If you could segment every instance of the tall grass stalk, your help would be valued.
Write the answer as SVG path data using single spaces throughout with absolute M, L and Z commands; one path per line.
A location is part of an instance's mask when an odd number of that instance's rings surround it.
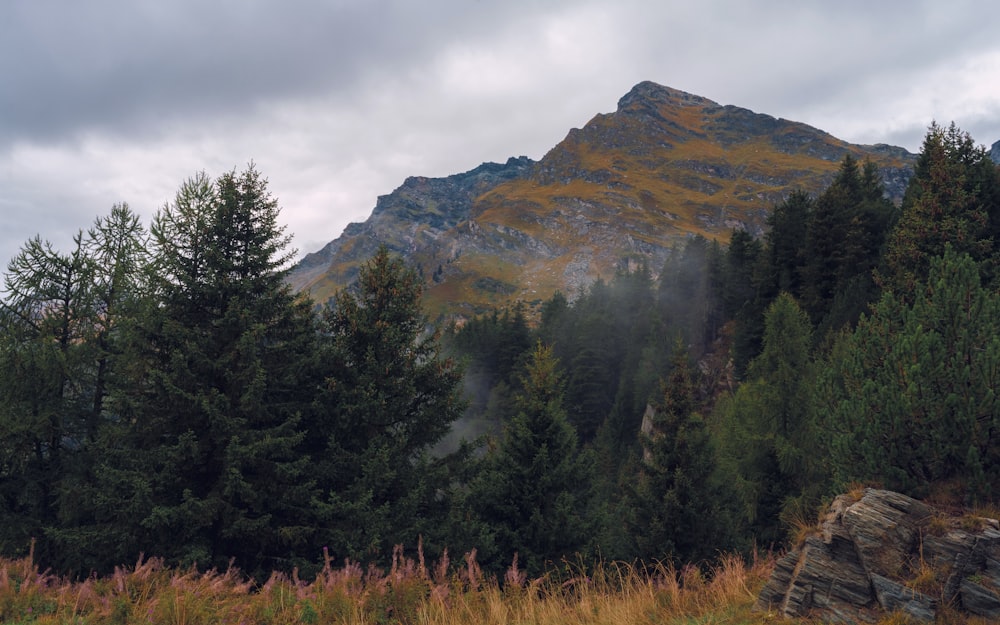
M 472 552 L 453 565 L 446 554 L 429 568 L 419 547 L 416 559 L 407 557 L 398 546 L 388 570 L 349 561 L 336 567 L 326 555 L 325 566 L 313 580 L 301 580 L 297 574 L 274 573 L 262 583 L 247 580 L 233 567 L 223 572 L 170 569 L 158 558 L 140 558 L 133 567 L 121 567 L 108 577 L 71 580 L 40 570 L 31 556 L 17 560 L 0 559 L 0 622 L 15 624 L 169 624 L 173 625 L 346 624 L 508 625 L 515 622 L 548 625 L 720 622 L 742 623 L 761 622 L 750 610 L 757 592 L 772 567 L 770 558 L 756 558 L 749 562 L 737 556 L 725 556 L 707 570 L 663 564 L 645 566 L 611 562 L 590 566 L 567 562 L 538 579 L 527 579 L 514 562 L 501 581 L 483 574 Z

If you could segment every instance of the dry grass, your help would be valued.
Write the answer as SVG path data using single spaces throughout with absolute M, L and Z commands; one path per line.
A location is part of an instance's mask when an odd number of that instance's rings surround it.
M 809 621 L 793 621 L 751 610 L 757 594 L 773 568 L 772 557 L 745 559 L 727 554 L 706 571 L 692 566 L 603 563 L 590 567 L 567 563 L 538 579 L 527 579 L 515 561 L 501 581 L 483 575 L 472 552 L 454 564 L 446 556 L 429 568 L 422 558 L 406 558 L 398 547 L 388 571 L 351 562 L 335 568 L 329 559 L 314 581 L 276 573 L 261 585 L 245 579 L 236 570 L 203 572 L 171 570 L 157 558 L 141 559 L 132 567 L 119 568 L 109 577 L 72 581 L 41 571 L 30 556 L 19 560 L 0 559 L 0 623 L 7 625 L 115 625 L 138 624 L 205 625 L 377 624 L 476 625 L 654 625 L 724 624 L 741 625 L 787 625 Z M 986 623 L 945 610 L 939 622 L 969 625 Z M 908 625 L 912 621 L 900 613 L 883 616 L 878 625 Z
M 726 556 L 707 575 L 695 567 L 676 568 L 660 564 L 649 567 L 640 567 L 619 563 L 604 564 L 587 573 L 571 567 L 527 583 L 502 586 L 491 582 L 477 592 L 457 594 L 448 601 L 428 601 L 421 612 L 419 622 L 440 625 L 460 623 L 480 623 L 484 625 L 505 625 L 509 623 L 594 624 L 621 624 L 715 622 L 747 623 L 758 622 L 750 610 L 760 586 L 770 571 L 770 560 L 747 564 L 740 557 Z
M 928 520 L 925 531 L 928 535 L 939 537 L 943 536 L 951 530 L 951 522 L 950 517 L 940 514 L 935 514 Z
M 275 572 L 263 585 L 244 579 L 237 570 L 203 572 L 171 570 L 157 558 L 141 559 L 132 567 L 117 569 L 112 576 L 77 581 L 63 579 L 40 570 L 31 558 L 0 561 L 0 622 L 8 624 L 98 624 L 165 623 L 179 625 L 212 624 L 429 624 L 434 625 L 531 623 L 536 624 L 751 623 L 774 622 L 750 611 L 756 595 L 773 566 L 770 557 L 747 562 L 738 556 L 725 556 L 706 572 L 691 566 L 679 568 L 669 565 L 637 566 L 609 562 L 592 567 L 567 564 L 539 579 L 527 579 L 514 562 L 502 582 L 483 575 L 472 553 L 453 565 L 446 557 L 428 569 L 421 556 L 410 560 L 398 548 L 388 571 L 351 562 L 335 568 L 329 560 L 316 579 L 308 581 Z
M 867 489 L 871 488 L 882 489 L 882 484 L 864 482 L 851 482 L 846 486 L 845 493 L 853 504 L 860 501 L 864 496 Z
M 809 537 L 818 534 L 821 530 L 819 520 L 813 515 L 809 515 L 801 511 L 797 511 L 786 516 L 785 519 L 786 524 L 789 528 L 789 542 L 796 549 L 801 548 Z

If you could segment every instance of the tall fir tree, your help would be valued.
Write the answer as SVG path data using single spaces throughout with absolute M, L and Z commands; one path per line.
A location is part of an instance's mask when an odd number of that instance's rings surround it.
M 861 200 L 861 182 L 856 159 L 849 154 L 844 159 L 833 183 L 817 198 L 808 223 L 806 242 L 806 252 L 802 269 L 803 287 L 801 296 L 803 308 L 810 314 L 814 324 L 818 323 L 829 309 L 838 287 L 838 280 L 845 262 L 844 252 L 854 211 Z
M 498 573 L 517 553 L 519 565 L 530 575 L 540 574 L 550 562 L 585 552 L 592 537 L 592 528 L 587 515 L 590 504 L 591 454 L 579 453 L 576 431 L 568 421 L 563 403 L 563 380 L 551 348 L 539 343 L 533 351 L 522 381 L 523 392 L 517 399 L 517 414 L 510 419 L 498 446 L 485 460 L 485 467 L 471 485 L 468 501 L 472 518 L 478 523 L 479 533 L 473 539 L 485 565 Z
M 252 165 L 242 173 L 230 172 L 213 181 L 202 173 L 184 182 L 175 199 L 156 215 L 151 229 L 155 243 L 153 295 L 144 317 L 132 387 L 120 402 L 131 418 L 119 441 L 136 457 L 104 467 L 134 494 L 121 504 L 136 510 L 139 517 L 132 522 L 145 549 L 181 563 L 223 567 L 232 558 L 250 573 L 290 568 L 309 555 L 311 481 L 306 471 L 307 459 L 300 454 L 299 414 L 308 403 L 309 374 L 301 366 L 309 362 L 315 335 L 310 304 L 294 295 L 284 280 L 291 254 L 286 248 L 289 240 L 278 223 L 279 205 L 267 189 L 267 182 Z
M 686 349 L 678 343 L 674 349 L 670 372 L 663 385 L 661 398 L 653 403 L 649 431 L 641 436 L 644 456 L 633 479 L 625 484 L 626 494 L 623 507 L 626 512 L 626 525 L 635 548 L 632 556 L 647 561 L 667 559 L 684 562 L 696 562 L 709 559 L 727 546 L 726 530 L 720 508 L 723 499 L 715 468 L 715 454 L 709 430 L 696 408 L 695 389 Z
M 800 290 L 789 291 L 801 298 L 803 309 L 808 312 L 813 323 L 823 331 L 834 331 L 845 325 L 852 325 L 876 294 L 872 271 L 877 267 L 894 209 L 890 201 L 884 197 L 884 190 L 877 168 L 870 160 L 861 165 L 849 153 L 843 160 L 839 171 L 833 182 L 816 200 L 810 212 L 802 257 Z
M 808 318 L 791 295 L 782 293 L 769 307 L 765 316 L 765 329 L 762 352 L 750 363 L 747 379 L 732 397 L 719 404 L 722 424 L 722 455 L 728 473 L 732 475 L 745 522 L 751 534 L 760 544 L 778 544 L 784 539 L 782 521 L 807 509 L 812 500 L 823 492 L 822 470 L 811 453 L 818 441 L 811 406 L 811 388 L 814 368 L 811 360 L 812 328 Z
M 105 561 L 102 557 L 116 539 L 101 540 L 103 536 L 115 534 L 93 518 L 94 501 L 101 496 L 95 472 L 106 430 L 119 419 L 106 403 L 128 365 L 122 354 L 123 338 L 135 317 L 134 301 L 140 296 L 142 267 L 145 261 L 145 230 L 126 204 L 116 204 L 108 216 L 98 218 L 90 231 L 76 235 L 72 254 L 59 253 L 39 238 L 30 240 L 8 266 L 3 318 L 4 328 L 0 372 L 3 399 L 0 422 L 4 441 L 4 482 L 11 494 L 0 508 L 14 514 L 4 520 L 7 531 L 1 540 L 16 549 L 27 548 L 29 534 L 38 540 L 35 556 L 47 565 L 70 571 Z
M 328 546 L 333 556 L 372 559 L 387 556 L 396 543 L 415 547 L 422 535 L 429 550 L 443 548 L 449 489 L 463 470 L 468 451 L 463 448 L 444 456 L 431 453 L 463 412 L 460 368 L 442 355 L 438 332 L 429 333 L 421 307 L 421 279 L 383 246 L 361 269 L 356 286 L 340 292 L 321 323 L 325 338 L 320 356 L 324 380 L 308 421 L 306 448 L 321 492 L 315 504 L 319 514 L 318 546 Z
M 883 288 L 892 290 L 911 301 L 920 285 L 927 277 L 932 257 L 943 255 L 945 244 L 951 244 L 957 252 L 968 253 L 980 266 L 985 279 L 992 280 L 997 272 L 993 239 L 1000 231 L 1000 172 L 983 146 L 976 146 L 969 134 L 960 130 L 952 123 L 947 129 L 933 124 L 926 135 L 915 169 L 902 203 L 899 219 L 890 235 L 883 263 L 879 270 L 879 279 Z
M 807 235 L 808 227 L 815 202 L 813 198 L 802 191 L 796 191 L 780 203 L 776 205 L 767 219 L 768 230 L 765 236 L 768 271 L 761 284 L 762 296 L 771 302 L 780 292 L 786 292 L 796 296 L 801 296 L 803 288 L 803 280 L 802 271 L 808 251 Z
M 147 266 L 149 261 L 149 235 L 137 215 L 124 202 L 113 206 L 109 215 L 97 219 L 84 240 L 84 246 L 94 265 L 91 284 L 94 318 L 85 341 L 92 348 L 90 368 L 92 372 L 85 442 L 77 448 L 77 464 L 61 478 L 59 492 L 59 525 L 46 531 L 60 555 L 60 565 L 77 569 L 106 570 L 130 558 L 145 547 L 129 540 L 130 532 L 121 531 L 124 525 L 135 523 L 134 509 L 120 505 L 119 493 L 128 489 L 117 482 L 118 470 L 110 459 L 132 451 L 120 446 L 116 434 L 126 420 L 117 400 L 129 385 L 132 353 L 128 347 L 134 338 L 144 298 L 148 296 Z
M 760 296 L 762 265 L 766 263 L 761 242 L 753 238 L 746 230 L 737 229 L 732 232 L 729 246 L 726 253 L 723 272 L 723 309 L 725 318 L 735 320 L 733 343 L 734 374 L 738 378 L 742 378 L 748 364 L 760 351 L 764 328 L 764 312 L 769 301 Z
M 701 356 L 715 337 L 722 323 L 722 304 L 719 289 L 713 288 L 711 268 L 713 248 L 711 243 L 701 235 L 686 239 L 682 247 L 676 248 L 661 272 L 658 297 L 664 320 L 684 341 L 695 355 Z M 662 346 L 669 351 L 666 345 Z

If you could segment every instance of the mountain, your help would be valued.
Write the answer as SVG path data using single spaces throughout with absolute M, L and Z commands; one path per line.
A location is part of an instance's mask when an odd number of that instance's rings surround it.
M 391 194 L 379 198 L 367 222 L 350 224 L 339 238 L 302 260 L 291 273 L 291 283 L 323 302 L 354 279 L 358 267 L 382 244 L 406 257 L 428 280 L 424 299 L 432 315 L 471 315 L 518 300 L 536 305 L 560 289 L 571 298 L 597 278 L 609 279 L 618 270 L 645 262 L 656 274 L 675 245 L 694 234 L 725 241 L 735 227 L 762 235 L 769 211 L 795 189 L 817 194 L 830 183 L 846 153 L 877 163 L 892 199 L 900 200 L 917 157 L 899 146 L 850 144 L 810 126 L 727 105 L 650 82 L 642 82 L 621 98 L 615 113 L 597 115 L 581 129 L 574 129 L 538 162 L 520 156 L 503 164 L 487 163 L 465 173 L 439 178 L 410 177 Z

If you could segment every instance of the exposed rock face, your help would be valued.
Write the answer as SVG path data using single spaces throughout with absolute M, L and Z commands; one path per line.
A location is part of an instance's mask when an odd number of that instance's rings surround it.
M 381 197 L 367 222 L 349 225 L 342 236 L 317 253 L 307 256 L 291 274 L 291 284 L 322 301 L 355 279 L 357 269 L 382 243 L 423 270 L 427 283 L 424 301 L 434 313 L 474 315 L 516 300 L 536 305 L 560 289 L 571 299 L 598 278 L 610 279 L 621 268 L 644 262 L 655 275 L 676 246 L 695 235 L 726 241 L 734 227 L 762 235 L 770 210 L 795 190 L 819 194 L 833 179 L 845 154 L 871 159 L 880 169 L 889 197 L 900 199 L 916 158 L 902 148 L 849 144 L 811 126 L 732 106 L 645 81 L 622 97 L 615 112 L 597 115 L 582 128 L 572 130 L 537 163 L 523 157 L 503 164 L 488 164 L 448 178 L 410 178 L 391 194 Z M 489 287 L 498 283 L 511 286 L 498 291 Z
M 405 255 L 432 244 L 442 234 L 467 219 L 474 199 L 500 184 L 527 175 L 535 161 L 522 156 L 508 159 L 505 164 L 485 163 L 470 171 L 442 178 L 410 177 L 391 194 L 379 197 L 372 214 L 365 223 L 351 223 L 341 236 L 318 251 L 307 255 L 295 268 L 290 277 L 291 285 L 297 289 L 308 289 L 323 279 L 337 286 L 344 286 L 353 280 L 360 265 L 372 256 L 381 244 Z
M 943 604 L 988 619 L 1000 619 L 1000 523 L 994 519 L 950 516 L 910 497 L 884 490 L 866 489 L 860 501 L 843 494 L 831 504 L 817 532 L 782 558 L 758 598 L 757 609 L 790 618 L 814 617 L 827 622 L 873 622 L 884 612 L 901 612 L 919 621 L 932 622 Z

